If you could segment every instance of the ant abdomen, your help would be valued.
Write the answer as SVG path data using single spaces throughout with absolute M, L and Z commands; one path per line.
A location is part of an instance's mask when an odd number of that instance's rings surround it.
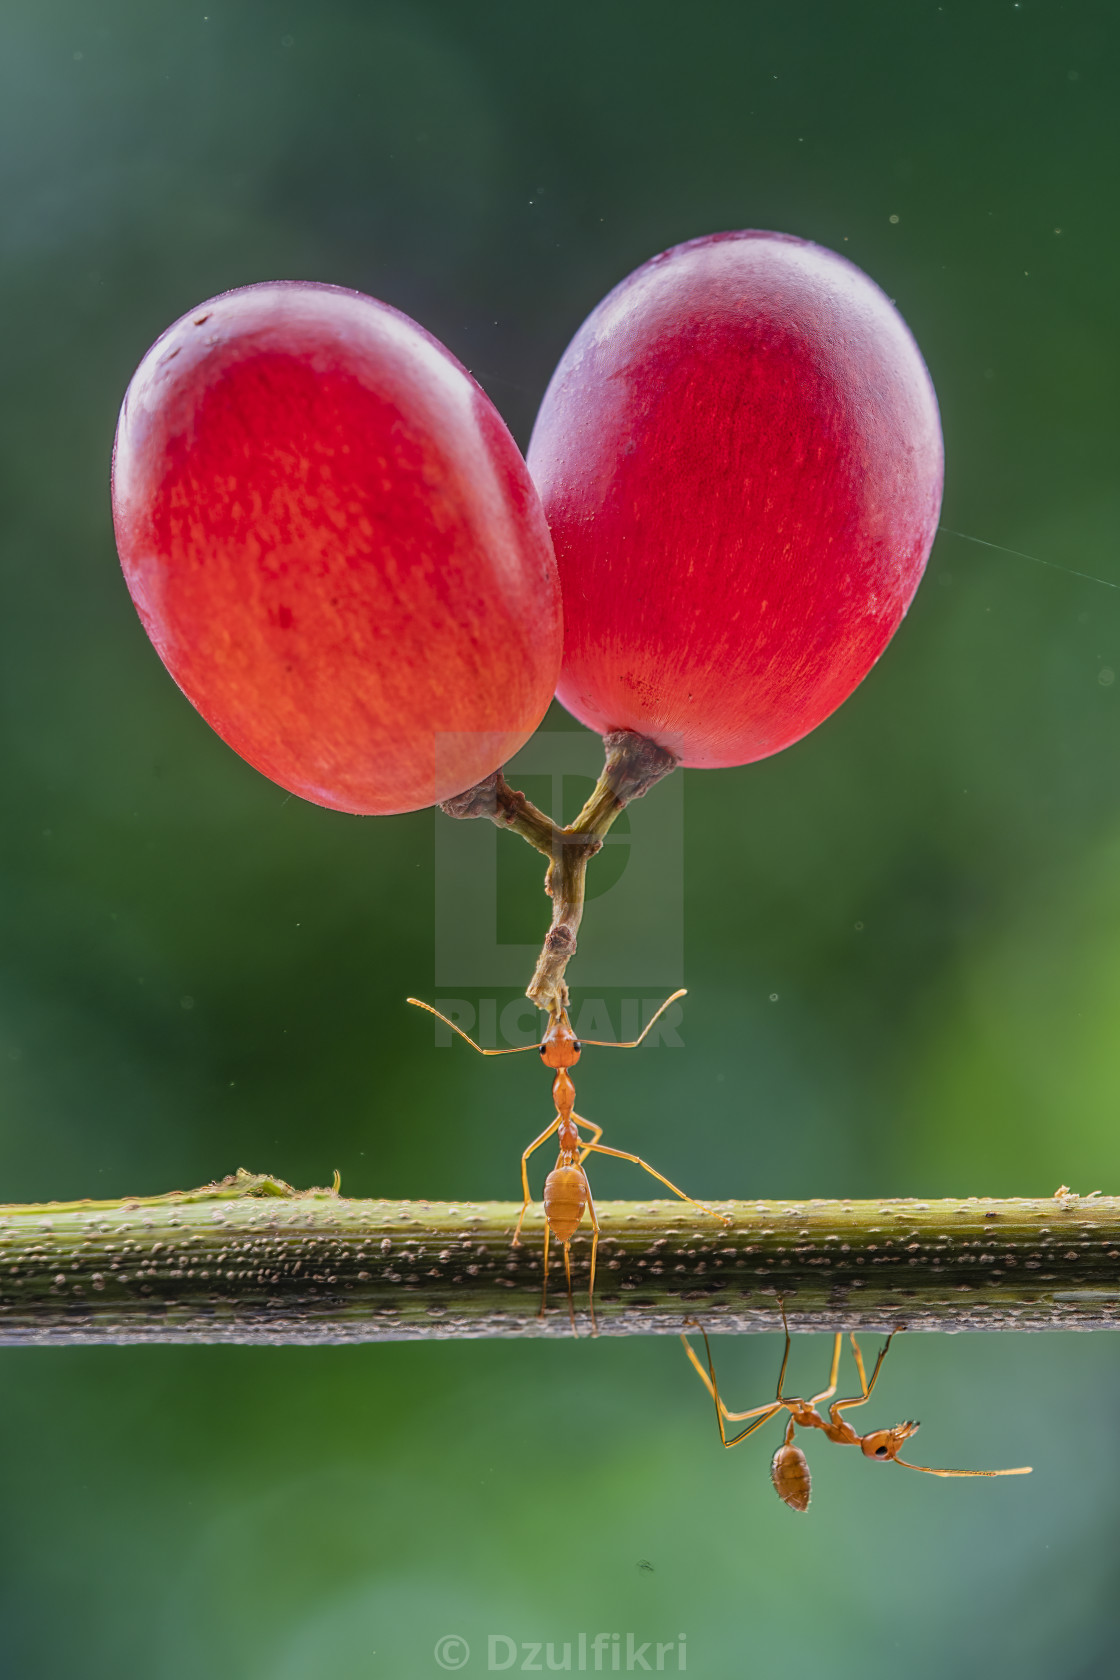
M 555 1169 L 549 1174 L 545 1184 L 543 1199 L 546 1218 L 551 1229 L 558 1241 L 565 1244 L 570 1241 L 586 1212 L 588 1196 L 587 1183 L 582 1167 L 562 1166 Z
M 808 1464 L 804 1454 L 797 1446 L 787 1443 L 779 1447 L 772 1459 L 770 1471 L 773 1484 L 780 1498 L 793 1510 L 804 1513 L 808 1509 L 811 1492 L 811 1478 Z

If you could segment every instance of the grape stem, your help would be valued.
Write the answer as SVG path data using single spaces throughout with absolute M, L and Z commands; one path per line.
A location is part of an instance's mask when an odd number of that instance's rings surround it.
M 574 822 L 562 828 L 530 802 L 522 792 L 510 788 L 500 770 L 458 796 L 442 803 L 439 808 L 455 819 L 488 817 L 496 826 L 516 832 L 549 860 L 544 886 L 553 903 L 551 923 L 526 996 L 554 1018 L 569 1005 L 565 969 L 577 948 L 577 935 L 583 913 L 587 865 L 620 812 L 675 768 L 678 759 L 659 744 L 631 730 L 618 730 L 604 736 L 605 766 L 591 795 Z

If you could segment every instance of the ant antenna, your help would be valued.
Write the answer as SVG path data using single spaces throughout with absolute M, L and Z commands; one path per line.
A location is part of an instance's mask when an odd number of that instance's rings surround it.
M 412 997 L 407 997 L 406 1002 L 422 1009 L 435 1016 L 483 1056 L 496 1056 L 521 1052 L 527 1050 L 534 1050 L 539 1048 L 537 1041 L 529 1045 L 498 1049 L 488 1049 L 481 1046 L 446 1016 L 429 1004 Z
M 687 988 L 681 988 L 664 1001 L 643 1029 L 638 1038 L 633 1041 L 626 1042 L 582 1040 L 582 1045 L 593 1045 L 597 1047 L 624 1048 L 637 1048 L 657 1021 L 671 1005 L 687 994 Z
M 1032 1473 L 1032 1467 L 1019 1467 L 1006 1469 L 984 1470 L 972 1470 L 948 1469 L 914 1465 L 895 1457 L 894 1462 L 903 1467 L 944 1478 L 993 1477 L 1020 1475 Z

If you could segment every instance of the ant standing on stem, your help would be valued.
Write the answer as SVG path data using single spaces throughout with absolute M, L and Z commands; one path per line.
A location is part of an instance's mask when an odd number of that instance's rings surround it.
M 599 1142 L 604 1128 L 574 1113 L 575 1089 L 568 1070 L 578 1062 L 584 1045 L 626 1049 L 637 1048 L 666 1009 L 687 993 L 681 988 L 659 1007 L 636 1040 L 626 1043 L 577 1039 L 564 1006 L 553 1011 L 538 1050 L 544 1065 L 554 1071 L 553 1098 L 557 1111 L 553 1122 L 524 1150 L 521 1160 L 523 1203 L 512 1242 L 519 1246 L 521 1227 L 531 1202 L 527 1163 L 533 1152 L 556 1133 L 559 1152 L 555 1168 L 547 1176 L 543 1194 L 545 1229 L 541 1315 L 546 1311 L 550 1232 L 562 1244 L 572 1332 L 576 1334 L 570 1263 L 570 1243 L 586 1211 L 590 1216 L 592 1231 L 589 1288 L 589 1305 L 593 1334 L 598 1333 L 593 1301 L 600 1227 L 583 1163 L 590 1153 L 600 1153 L 637 1164 L 684 1201 L 729 1224 L 727 1217 L 694 1200 L 637 1155 L 604 1146 Z M 483 1056 L 511 1054 L 536 1047 L 531 1045 L 502 1049 L 484 1049 L 431 1005 L 410 997 L 406 1001 L 435 1015 Z M 580 1126 L 593 1134 L 590 1139 L 579 1137 Z
M 796 1427 L 817 1427 L 833 1442 L 859 1446 L 866 1457 L 945 1478 L 996 1477 L 1031 1473 L 1031 1467 L 993 1470 L 958 1470 L 913 1465 L 897 1457 L 902 1446 L 920 1427 L 913 1420 L 860 1436 L 841 1414 L 869 1400 L 896 1331 L 892 1331 L 880 1351 L 869 1383 L 866 1376 L 863 1358 L 854 1332 L 849 1336 L 861 1385 L 860 1395 L 831 1403 L 827 1421 L 815 1408 L 835 1394 L 843 1336 L 838 1332 L 835 1337 L 829 1387 L 808 1399 L 784 1397 L 782 1391 L 790 1353 L 791 1339 L 783 1303 L 779 1303 L 785 1332 L 785 1348 L 774 1402 L 740 1413 L 729 1412 L 719 1395 L 708 1335 L 695 1318 L 684 1322 L 700 1330 L 705 1342 L 708 1370 L 704 1369 L 684 1334 L 681 1339 L 689 1359 L 715 1402 L 720 1438 L 725 1449 L 738 1445 L 783 1409 L 790 1414 L 783 1444 L 772 1457 L 771 1476 L 777 1495 L 793 1510 L 805 1513 L 810 1501 L 811 1477 L 804 1453 L 793 1443 Z M 755 1420 L 731 1440 L 726 1435 L 724 1422 Z

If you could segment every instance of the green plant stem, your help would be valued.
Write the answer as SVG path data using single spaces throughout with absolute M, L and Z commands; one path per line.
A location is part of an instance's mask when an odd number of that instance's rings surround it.
M 560 1258 L 553 1245 L 548 1316 L 539 1319 L 543 1225 L 538 1205 L 526 1221 L 523 1245 L 510 1246 L 518 1204 L 349 1199 L 324 1188 L 299 1193 L 275 1178 L 242 1172 L 218 1185 L 148 1198 L 0 1207 L 0 1341 L 9 1344 L 144 1341 L 294 1343 L 570 1334 Z M 677 1201 L 599 1204 L 602 1227 L 596 1302 L 602 1334 L 676 1334 L 687 1315 L 723 1333 L 776 1329 L 783 1300 L 793 1329 L 1091 1329 L 1120 1327 L 1120 1198 L 1062 1196 L 1040 1200 L 729 1202 L 715 1204 L 733 1220 L 729 1228 Z M 578 1320 L 585 1334 L 589 1236 L 584 1226 L 572 1246 Z
M 577 935 L 583 912 L 587 865 L 620 812 L 634 799 L 642 796 L 676 766 L 676 758 L 656 743 L 631 731 L 618 731 L 604 737 L 605 765 L 594 791 L 573 823 L 561 829 L 521 793 L 509 787 L 500 771 L 440 807 L 448 815 L 459 819 L 487 817 L 498 826 L 516 832 L 549 860 L 544 889 L 553 901 L 551 924 L 526 996 L 553 1017 L 568 1005 L 565 970 L 577 947 Z

